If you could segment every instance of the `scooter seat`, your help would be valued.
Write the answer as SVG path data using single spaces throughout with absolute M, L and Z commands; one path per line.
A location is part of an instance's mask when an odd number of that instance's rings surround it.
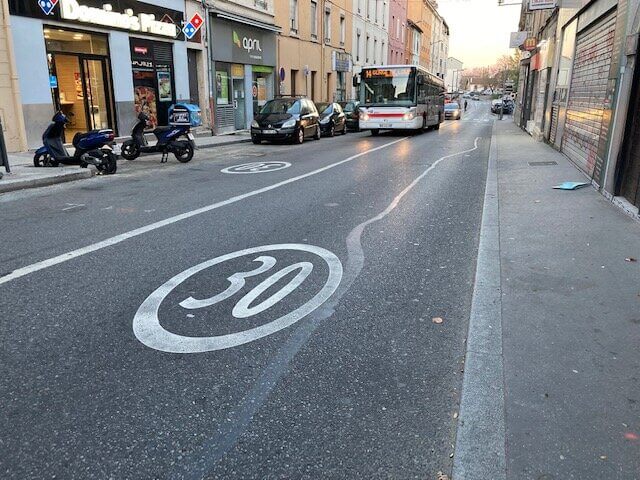
M 160 127 L 156 127 L 153 131 L 154 135 L 158 136 L 172 129 L 174 127 L 166 126 L 158 126 Z

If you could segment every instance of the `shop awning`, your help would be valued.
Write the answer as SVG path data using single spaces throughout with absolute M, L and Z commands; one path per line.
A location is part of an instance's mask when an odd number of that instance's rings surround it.
M 213 8 L 210 8 L 210 12 L 218 18 L 232 21 L 244 24 L 276 33 L 280 33 L 282 31 L 280 27 L 270 24 L 231 13 Z

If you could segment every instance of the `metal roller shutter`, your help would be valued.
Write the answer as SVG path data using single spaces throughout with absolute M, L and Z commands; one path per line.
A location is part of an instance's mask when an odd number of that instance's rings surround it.
M 606 101 L 606 96 L 609 73 L 613 51 L 616 14 L 615 9 L 577 36 L 576 50 L 568 102 L 565 127 L 563 135 L 562 150 L 577 166 L 590 176 L 593 175 L 598 147 L 599 138 Z

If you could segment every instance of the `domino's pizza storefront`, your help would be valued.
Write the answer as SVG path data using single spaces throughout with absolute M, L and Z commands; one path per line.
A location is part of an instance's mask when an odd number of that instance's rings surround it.
M 75 133 L 104 128 L 114 129 L 119 136 L 128 135 L 139 111 L 146 111 L 157 125 L 167 124 L 169 106 L 179 101 L 188 101 L 191 97 L 188 78 L 187 45 L 179 26 L 183 23 L 184 12 L 137 0 L 112 0 L 108 3 L 98 0 L 9 0 L 13 38 L 28 144 L 32 148 L 41 144 L 41 136 L 56 109 L 63 111 L 70 120 L 65 139 L 69 142 Z M 184 75 L 176 75 L 176 71 L 183 71 Z
M 268 100 L 273 98 L 275 90 L 276 38 L 277 27 L 217 11 L 211 18 L 211 50 L 214 79 L 213 83 L 214 111 L 214 130 L 216 134 L 232 132 L 249 128 L 254 115 Z

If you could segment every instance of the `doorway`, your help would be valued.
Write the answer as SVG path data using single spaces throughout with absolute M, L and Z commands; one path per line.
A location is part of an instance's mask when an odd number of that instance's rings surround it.
M 233 94 L 234 121 L 236 130 L 242 130 L 246 129 L 245 97 L 244 78 L 233 78 L 232 82 Z
M 45 38 L 47 46 L 52 98 L 55 108 L 63 112 L 68 118 L 70 122 L 66 128 L 65 141 L 70 141 L 75 134 L 89 131 L 109 128 L 114 129 L 111 86 L 106 38 L 97 35 L 45 28 Z

